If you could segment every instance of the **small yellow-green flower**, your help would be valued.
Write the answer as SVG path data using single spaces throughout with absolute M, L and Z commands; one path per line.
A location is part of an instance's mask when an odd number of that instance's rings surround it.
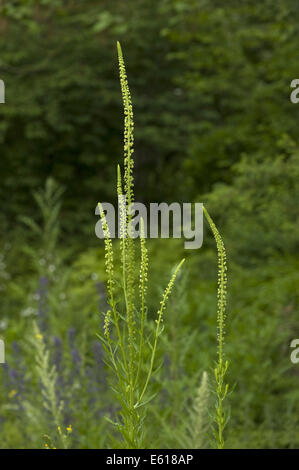
M 13 390 L 10 391 L 8 395 L 9 398 L 13 398 L 17 393 L 17 391 L 13 389 Z
M 66 429 L 68 433 L 71 433 L 72 431 L 72 425 L 70 424 Z

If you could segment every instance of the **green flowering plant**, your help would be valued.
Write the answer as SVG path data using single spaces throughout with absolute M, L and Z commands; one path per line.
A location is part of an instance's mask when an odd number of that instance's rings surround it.
M 108 226 L 102 205 L 99 202 L 99 209 L 105 241 L 105 265 L 107 276 L 107 293 L 109 308 L 104 314 L 104 334 L 99 336 L 106 352 L 106 363 L 112 371 L 112 376 L 115 380 L 111 386 L 118 400 L 120 407 L 117 420 L 111 421 L 121 434 L 123 439 L 116 445 L 126 448 L 144 448 L 144 423 L 146 406 L 155 395 L 148 396 L 149 385 L 156 368 L 156 360 L 159 337 L 163 330 L 163 317 L 167 302 L 184 259 L 176 267 L 161 299 L 155 321 L 155 329 L 150 325 L 147 319 L 147 309 L 146 300 L 148 277 L 148 253 L 146 245 L 144 230 L 144 222 L 141 218 L 140 253 L 140 265 L 137 271 L 137 257 L 135 251 L 135 241 L 132 236 L 132 217 L 130 209 L 131 205 L 134 201 L 133 157 L 134 131 L 133 110 L 121 45 L 117 43 L 121 86 L 124 111 L 124 185 L 119 165 L 117 169 L 117 187 L 120 209 L 120 235 L 121 283 L 116 280 L 114 264 L 114 252 Z
M 229 391 L 229 385 L 225 379 L 229 363 L 225 358 L 224 349 L 225 324 L 226 316 L 227 277 L 226 252 L 223 241 L 216 226 L 205 207 L 203 207 L 204 213 L 206 217 L 214 236 L 216 243 L 218 255 L 218 281 L 217 304 L 217 347 L 218 353 L 216 365 L 214 371 L 216 386 L 216 392 L 215 417 L 216 425 L 214 429 L 214 434 L 217 446 L 220 449 L 224 447 L 224 441 L 223 432 L 229 417 L 225 412 L 224 407 L 224 403 Z

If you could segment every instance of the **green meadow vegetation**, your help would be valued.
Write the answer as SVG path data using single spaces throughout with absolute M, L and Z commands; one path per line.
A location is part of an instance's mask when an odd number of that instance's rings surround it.
M 6 364 L 0 364 L 0 448 L 299 448 L 299 366 L 290 362 L 290 342 L 299 336 L 297 300 L 298 284 L 298 199 L 299 155 L 297 126 L 299 106 L 290 102 L 290 82 L 297 76 L 298 11 L 292 0 L 274 4 L 268 0 L 220 3 L 216 0 L 165 0 L 89 1 L 33 0 L 14 2 L 4 0 L 0 6 L 0 77 L 6 85 L 6 103 L 0 105 L 0 127 L 1 153 L 0 338 L 5 341 Z M 131 202 L 204 202 L 204 242 L 199 250 L 185 250 L 183 239 L 111 239 L 100 201 L 116 203 L 118 195 L 125 193 L 127 206 L 121 207 L 121 234 L 130 234 L 130 217 L 126 210 Z M 94 216 L 97 204 L 106 239 L 100 241 L 93 232 L 100 216 Z M 120 73 L 120 94 L 117 67 Z

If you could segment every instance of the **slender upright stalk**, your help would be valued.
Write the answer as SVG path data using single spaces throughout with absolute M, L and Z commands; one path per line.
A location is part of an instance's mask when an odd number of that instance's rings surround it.
M 126 305 L 126 311 L 128 332 L 129 348 L 129 368 L 130 378 L 129 382 L 130 392 L 130 403 L 132 407 L 134 399 L 133 394 L 135 349 L 134 345 L 135 339 L 134 299 L 134 249 L 131 228 L 131 206 L 134 201 L 134 187 L 133 174 L 134 162 L 132 156 L 134 151 L 133 147 L 134 141 L 134 129 L 133 110 L 132 103 L 123 56 L 122 50 L 119 42 L 117 42 L 120 80 L 124 111 L 124 167 L 125 169 L 124 176 L 126 203 L 126 236 L 124 240 L 125 246 L 123 264 L 123 273 L 124 277 L 123 281 Z
M 216 226 L 205 207 L 203 207 L 204 213 L 206 217 L 214 236 L 216 243 L 218 255 L 218 281 L 217 304 L 217 340 L 218 358 L 214 371 L 216 383 L 216 394 L 217 398 L 216 405 L 216 429 L 214 429 L 214 433 L 218 449 L 224 448 L 224 440 L 223 433 L 227 420 L 223 404 L 228 393 L 229 385 L 225 381 L 225 377 L 229 364 L 227 360 L 225 360 L 224 346 L 226 311 L 226 297 L 227 277 L 226 273 L 227 269 L 226 262 L 226 253 L 223 241 Z
M 177 275 L 181 267 L 185 260 L 184 258 L 176 268 L 171 278 L 167 287 L 164 292 L 162 299 L 160 303 L 160 307 L 157 314 L 156 325 L 153 348 L 151 357 L 150 366 L 145 383 L 145 384 L 141 393 L 138 401 L 135 406 L 139 406 L 146 391 L 153 371 L 154 362 L 156 353 L 158 338 L 160 335 L 160 327 L 163 320 L 163 314 L 166 307 L 166 303 L 174 285 Z

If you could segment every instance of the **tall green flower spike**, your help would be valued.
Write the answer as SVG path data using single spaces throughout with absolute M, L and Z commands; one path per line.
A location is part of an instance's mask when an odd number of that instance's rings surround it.
M 134 131 L 133 110 L 131 97 L 127 79 L 127 76 L 121 46 L 119 42 L 117 42 L 120 80 L 125 118 L 124 121 L 124 157 L 125 173 L 124 177 L 125 185 L 125 191 L 127 198 L 127 205 L 129 206 L 134 200 L 134 190 L 133 173 L 134 163 L 133 158 L 131 158 L 134 151 L 133 147 L 134 141 Z
M 224 443 L 223 432 L 227 421 L 227 417 L 224 411 L 223 403 L 228 393 L 229 385 L 225 381 L 225 377 L 229 364 L 225 359 L 224 352 L 225 321 L 226 317 L 227 276 L 226 253 L 223 241 L 216 226 L 205 207 L 202 207 L 215 239 L 218 253 L 218 281 L 217 304 L 217 329 L 218 359 L 214 371 L 216 383 L 216 394 L 217 398 L 216 407 L 216 415 L 215 419 L 216 423 L 216 428 L 214 432 L 215 437 L 218 448 L 224 448 Z
M 105 244 L 105 269 L 107 277 L 107 292 L 109 308 L 104 315 L 104 336 L 99 335 L 106 353 L 107 361 L 113 373 L 114 381 L 112 388 L 115 393 L 120 405 L 118 420 L 113 423 L 122 436 L 122 443 L 117 442 L 117 446 L 128 448 L 144 448 L 144 423 L 146 404 L 152 399 L 146 396 L 154 370 L 157 347 L 167 300 L 171 292 L 177 275 L 183 261 L 176 268 L 162 298 L 157 315 L 156 326 L 152 327 L 147 320 L 147 309 L 146 300 L 148 277 L 148 254 L 146 246 L 145 221 L 141 220 L 140 252 L 141 256 L 140 267 L 137 266 L 131 224 L 132 216 L 131 205 L 134 201 L 133 158 L 134 129 L 132 104 L 121 46 L 117 43 L 121 87 L 124 112 L 124 174 L 123 181 L 120 166 L 117 169 L 117 192 L 120 210 L 120 227 L 121 283 L 115 280 L 113 248 L 105 215 L 101 203 L 99 206 Z
M 125 248 L 123 252 L 123 287 L 126 305 L 126 312 L 129 341 L 129 355 L 130 387 L 133 388 L 133 383 L 135 351 L 135 336 L 134 299 L 134 250 L 133 241 L 131 237 L 131 214 L 130 207 L 134 200 L 134 191 L 133 174 L 134 162 L 132 156 L 134 139 L 133 135 L 134 129 L 133 114 L 133 110 L 131 98 L 123 56 L 122 50 L 119 42 L 117 42 L 120 81 L 122 94 L 124 113 L 124 185 L 126 200 L 126 220 L 125 235 L 129 235 L 124 239 Z

